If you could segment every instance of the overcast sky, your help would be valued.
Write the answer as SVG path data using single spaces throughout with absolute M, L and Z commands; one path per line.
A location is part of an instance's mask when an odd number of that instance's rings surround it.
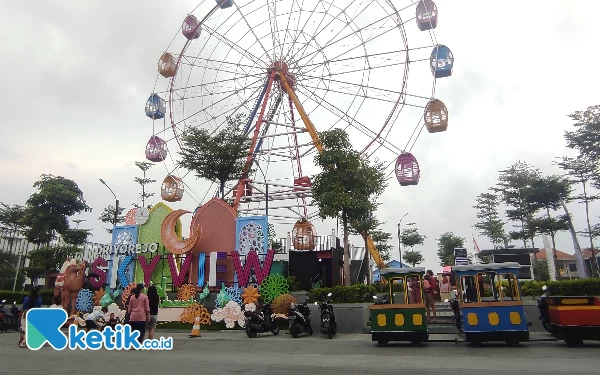
M 412 151 L 421 165 L 421 181 L 418 186 L 400 187 L 393 179 L 383 195 L 377 216 L 395 236 L 397 220 L 410 211 L 403 223 L 414 222 L 428 238 L 422 250 L 427 268 L 439 269 L 435 239 L 448 230 L 466 238 L 466 247 L 472 251 L 472 233 L 482 249 L 492 246 L 471 227 L 475 222 L 474 198 L 496 182 L 499 171 L 522 159 L 548 173 L 559 172 L 551 163 L 557 156 L 575 154 L 564 146 L 563 131 L 573 129 L 568 114 L 598 104 L 591 65 L 598 57 L 594 47 L 600 31 L 597 21 L 600 2 L 592 0 L 506 2 L 437 0 L 441 20 L 435 32 L 438 41 L 450 47 L 456 59 L 453 76 L 438 80 L 435 95 L 446 103 L 451 117 L 447 133 L 435 134 L 422 133 Z M 157 80 L 157 60 L 176 36 L 178 49 L 185 40 L 179 31 L 182 20 L 200 1 L 46 1 L 0 2 L 0 23 L 3 69 L 0 76 L 3 117 L 3 145 L 0 149 L 0 202 L 22 205 L 33 191 L 32 185 L 44 172 L 76 180 L 95 212 L 79 217 L 86 220 L 80 227 L 92 229 L 94 242 L 107 242 L 111 239 L 97 219 L 104 206 L 114 203 L 111 193 L 97 180 L 102 177 L 129 209 L 140 191 L 132 179 L 139 173 L 133 161 L 144 160 L 144 147 L 152 131 L 152 122 L 144 115 L 143 107 Z M 408 93 L 430 93 L 432 80 L 417 72 L 427 71 L 426 63 L 412 63 Z M 196 194 L 195 200 L 189 195 L 171 207 L 193 210 L 211 185 L 189 176 L 185 180 Z M 149 176 L 158 180 L 151 189 L 158 194 L 151 203 L 157 202 L 166 167 L 159 164 L 152 169 Z M 408 43 L 412 48 L 424 44 L 413 20 L 406 24 Z M 569 233 L 557 234 L 557 248 L 573 254 L 573 246 Z M 582 205 L 570 204 L 577 229 L 582 231 L 585 220 Z M 419 121 L 419 111 L 402 111 L 410 132 Z M 335 226 L 335 221 L 314 222 L 320 234 L 328 234 Z M 401 149 L 406 144 L 405 133 L 387 139 Z M 291 224 L 276 224 L 277 234 L 283 237 L 291 228 Z M 411 0 L 392 0 L 399 9 Z M 592 206 L 593 222 L 597 222 L 597 206 Z M 356 148 L 365 146 L 359 136 Z M 581 247 L 589 245 L 582 237 Z M 324 130 L 314 119 L 317 129 Z M 200 9 L 211 8 L 205 3 Z M 393 242 L 397 255 L 397 240 Z

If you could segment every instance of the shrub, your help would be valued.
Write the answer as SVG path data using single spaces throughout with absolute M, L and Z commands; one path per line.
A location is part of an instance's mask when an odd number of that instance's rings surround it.
M 384 284 L 380 282 L 377 282 L 373 284 L 373 285 L 378 293 L 389 293 L 389 284 Z M 392 288 L 393 292 L 397 292 L 401 293 L 404 291 L 404 287 L 402 284 L 394 283 Z
M 301 291 L 300 283 L 297 280 L 295 276 L 290 276 L 286 278 L 289 288 L 289 292 L 292 292 Z
M 377 291 L 373 285 L 356 284 L 351 286 L 337 286 L 330 288 L 314 288 L 308 292 L 308 298 L 309 302 L 321 302 L 327 300 L 327 294 L 331 292 L 332 294 L 331 301 L 334 303 L 354 303 L 373 302 L 373 297 Z
M 25 297 L 29 296 L 29 292 L 15 291 L 4 291 L 0 290 L 0 301 L 6 300 L 6 304 L 12 304 L 15 300 L 19 306 L 22 304 Z M 39 295 L 42 299 L 43 305 L 52 305 L 53 290 L 47 289 L 43 289 L 39 291 Z
M 540 282 L 542 281 L 526 281 L 521 283 L 521 292 L 523 296 L 539 296 L 543 293 L 542 286 L 547 285 L 549 294 L 557 296 L 600 296 L 600 279 L 596 278 L 592 279 L 583 279 L 563 280 Z

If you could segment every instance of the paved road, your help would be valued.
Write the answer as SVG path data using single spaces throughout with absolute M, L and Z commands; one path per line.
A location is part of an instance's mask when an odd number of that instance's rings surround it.
M 370 334 L 339 335 L 330 340 L 317 335 L 295 339 L 283 332 L 278 336 L 267 335 L 254 339 L 247 338 L 243 332 L 204 332 L 200 338 L 187 339 L 187 334 L 163 331 L 164 336 L 174 336 L 174 349 L 170 351 L 96 351 L 82 350 L 58 352 L 47 346 L 36 352 L 25 349 L 13 348 L 18 339 L 16 333 L 0 333 L 0 374 L 36 374 L 51 373 L 87 375 L 124 373 L 173 375 L 178 374 L 294 374 L 315 375 L 319 372 L 329 375 L 342 374 L 346 375 L 359 374 L 389 373 L 465 375 L 513 375 L 518 373 L 530 375 L 576 373 L 597 373 L 600 344 L 588 344 L 582 348 L 570 348 L 560 342 L 531 342 L 514 349 L 501 344 L 474 348 L 462 343 L 430 343 L 422 347 L 414 347 L 400 344 L 382 348 L 370 341 Z

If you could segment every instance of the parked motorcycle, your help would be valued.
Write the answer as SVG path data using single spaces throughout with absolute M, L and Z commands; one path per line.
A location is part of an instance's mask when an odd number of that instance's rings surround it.
M 383 295 L 381 299 L 377 299 L 379 298 L 377 296 L 373 296 L 374 304 L 378 305 L 385 304 L 389 304 L 389 297 L 386 293 L 385 295 Z
M 275 335 L 279 335 L 279 328 L 276 323 L 275 316 L 269 304 L 266 304 L 254 311 L 244 311 L 246 333 L 248 337 L 253 338 L 257 337 L 257 334 L 270 331 Z
M 320 304 L 315 301 L 315 305 L 319 306 L 320 314 L 320 329 L 322 334 L 327 335 L 329 339 L 332 339 L 333 335 L 335 335 L 337 331 L 337 324 L 334 313 L 332 303 L 331 305 L 330 299 L 333 293 L 329 293 L 327 296 L 328 300 Z
M 549 309 L 545 299 L 548 295 L 548 289 L 545 284 L 541 289 L 545 292 L 541 296 L 537 301 L 537 305 L 540 313 L 539 320 L 541 320 L 542 325 L 546 331 L 552 334 L 553 333 L 551 324 L 550 323 Z
M 459 304 L 457 296 L 457 291 L 453 291 L 453 298 L 449 301 L 449 305 L 453 312 L 454 319 L 455 321 L 455 325 L 459 332 L 462 332 L 462 325 L 460 317 L 460 313 Z
M 20 319 L 21 315 L 21 311 L 22 310 L 17 307 L 17 303 L 18 302 L 14 301 L 10 310 L 11 316 L 10 314 L 9 320 L 11 328 L 12 327 L 17 331 L 19 331 L 21 322 Z
M 311 316 L 310 310 L 308 306 L 307 302 L 305 302 L 297 305 L 292 302 L 288 315 L 288 319 L 290 322 L 290 326 L 289 331 L 293 338 L 297 338 L 300 334 L 305 332 L 312 336 L 313 330 L 310 322 Z
M 7 332 L 9 323 L 8 321 L 9 319 L 9 315 L 4 311 L 4 307 L 6 302 L 6 300 L 2 300 L 0 303 L 0 332 Z

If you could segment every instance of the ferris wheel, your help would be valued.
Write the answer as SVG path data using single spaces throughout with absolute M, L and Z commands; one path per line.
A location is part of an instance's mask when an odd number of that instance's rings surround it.
M 446 131 L 448 124 L 448 112 L 443 102 L 435 98 L 436 79 L 452 75 L 454 58 L 449 48 L 438 43 L 434 31 L 438 22 L 438 8 L 432 0 L 302 0 L 204 0 L 184 18 L 181 28 L 158 62 L 158 74 L 154 90 L 146 104 L 146 115 L 152 119 L 152 134 L 146 146 L 146 159 L 165 165 L 166 175 L 161 192 L 163 200 L 174 202 L 193 191 L 199 205 L 202 201 L 201 192 L 195 192 L 196 179 L 189 171 L 177 169 L 177 160 L 183 136 L 192 126 L 216 132 L 223 128 L 231 118 L 236 118 L 251 141 L 242 178 L 229 184 L 226 191 L 231 204 L 242 215 L 260 214 L 268 203 L 270 220 L 296 223 L 295 230 L 303 230 L 306 235 L 294 236 L 294 247 L 299 250 L 313 250 L 315 232 L 310 220 L 318 216 L 310 194 L 311 176 L 319 172 L 313 162 L 315 154 L 324 150 L 317 133 L 339 127 L 346 130 L 354 147 L 368 158 L 386 161 L 388 176 L 395 176 L 401 186 L 417 185 L 420 177 L 418 161 L 411 152 L 424 127 L 431 133 Z

